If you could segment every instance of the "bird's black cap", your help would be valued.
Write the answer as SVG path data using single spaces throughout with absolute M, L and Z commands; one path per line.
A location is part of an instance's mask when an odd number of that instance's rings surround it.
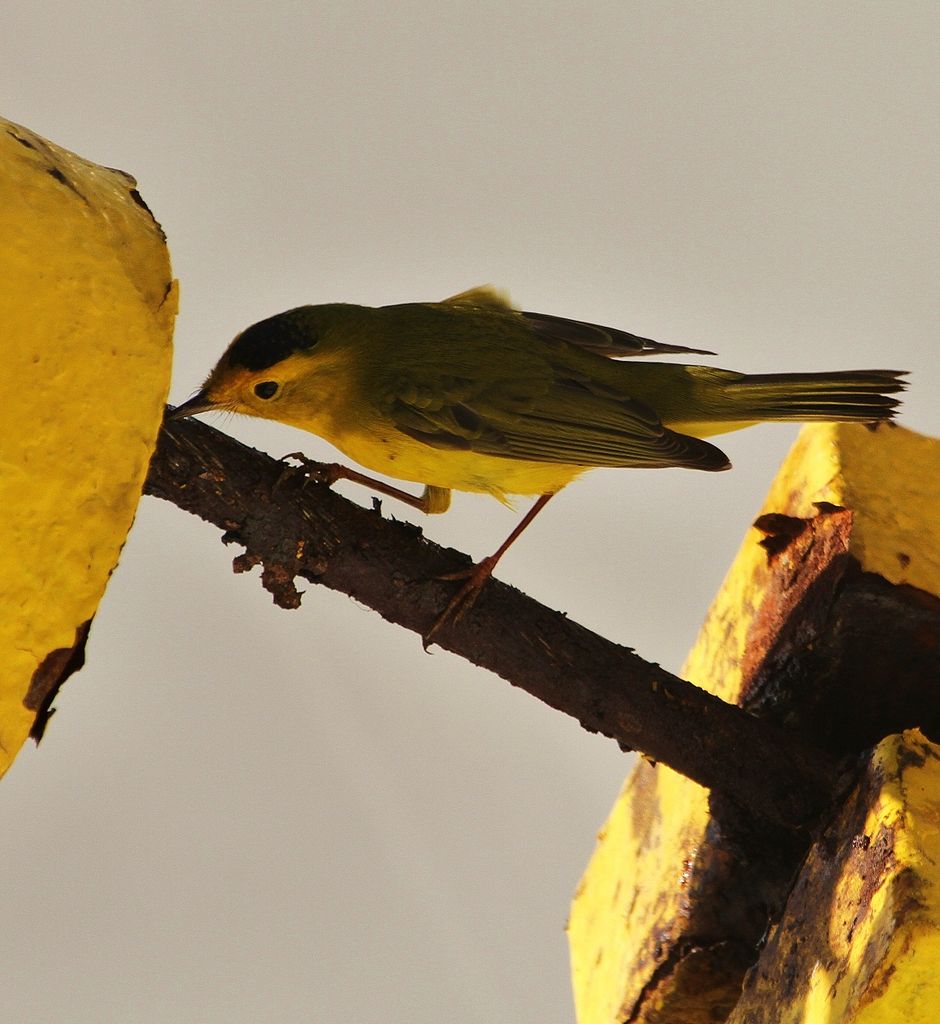
M 263 370 L 275 365 L 295 352 L 308 350 L 314 347 L 319 339 L 315 327 L 309 314 L 309 307 L 300 307 L 261 321 L 245 329 L 232 343 L 226 355 L 226 360 L 230 366 L 239 367 L 253 371 Z

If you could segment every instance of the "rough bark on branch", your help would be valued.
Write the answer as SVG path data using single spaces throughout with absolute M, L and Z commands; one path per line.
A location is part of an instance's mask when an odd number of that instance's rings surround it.
M 727 797 L 759 818 L 791 827 L 809 825 L 830 802 L 839 777 L 836 760 L 789 733 L 742 711 L 592 632 L 499 581 L 491 579 L 462 621 L 444 627 L 435 640 L 439 645 L 495 673 L 553 707 L 576 718 L 586 729 L 615 739 L 623 749 L 635 749 Z M 453 593 L 454 584 L 437 578 L 470 565 L 468 556 L 426 541 L 419 529 L 354 504 L 322 486 L 308 484 L 281 463 L 196 420 L 165 423 L 146 483 L 146 493 L 162 498 L 224 530 L 223 539 L 245 549 L 235 561 L 236 571 L 262 564 L 262 582 L 282 607 L 297 607 L 300 597 L 293 582 L 296 576 L 344 592 L 394 622 L 421 635 Z

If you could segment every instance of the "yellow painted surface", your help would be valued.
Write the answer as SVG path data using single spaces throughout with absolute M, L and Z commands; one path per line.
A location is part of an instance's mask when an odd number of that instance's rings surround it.
M 774 934 L 757 969 L 759 980 L 748 987 L 728 1024 L 934 1024 L 940 1017 L 940 749 L 915 730 L 883 740 L 871 758 L 867 777 L 875 782 L 867 796 L 864 820 L 856 836 L 836 836 L 844 841 L 833 865 L 832 844 L 814 848 L 804 867 L 802 883 L 821 918 L 808 926 L 787 912 L 775 931 L 783 933 L 781 943 Z M 880 844 L 886 855 L 873 855 L 865 844 Z M 791 940 L 797 933 L 803 938 L 802 951 Z
M 576 894 L 567 930 L 572 953 L 573 980 L 579 1022 L 610 1022 L 622 1020 L 621 1010 L 669 951 L 668 938 L 680 934 L 687 915 L 691 865 L 707 820 L 707 808 L 699 789 L 674 772 L 640 763 L 627 781 L 623 791 L 598 838 L 597 849 L 589 869 Z M 659 807 L 685 808 L 685 813 L 659 814 Z
M 813 515 L 813 502 L 828 502 L 855 510 L 851 552 L 865 570 L 883 575 L 890 583 L 911 585 L 938 595 L 940 589 L 940 441 L 900 427 L 885 427 L 874 433 L 859 425 L 828 424 L 804 428 L 787 459 L 786 468 L 777 478 L 766 503 L 777 510 L 804 517 Z
M 38 667 L 51 652 L 74 646 L 77 628 L 93 616 L 131 524 L 157 434 L 169 383 L 172 328 L 178 302 L 164 239 L 150 213 L 137 201 L 131 177 L 89 162 L 12 123 L 0 120 L 0 321 L 3 337 L 3 372 L 0 379 L 0 661 L 0 773 L 8 767 L 30 730 L 36 712 L 24 706 L 24 697 Z
M 575 1001 L 579 1024 L 611 1024 L 622 1019 L 620 1007 L 631 1007 L 647 987 L 658 960 L 649 956 L 650 949 L 667 950 L 670 937 L 680 935 L 695 894 L 695 879 L 687 871 L 704 850 L 704 833 L 708 818 L 706 792 L 663 766 L 654 768 L 655 780 L 639 783 L 637 773 L 651 771 L 642 765 L 628 779 L 598 839 L 598 846 L 574 897 L 568 927 Z M 759 515 L 772 512 L 805 518 L 817 513 L 812 502 L 827 502 L 856 510 L 850 550 L 866 570 L 940 595 L 940 441 L 899 428 L 872 430 L 850 424 L 804 426 L 773 484 Z M 729 702 L 737 702 L 742 686 L 748 639 L 771 578 L 759 530 L 750 529 L 714 601 L 680 674 Z M 656 843 L 644 845 L 638 832 L 640 824 L 660 837 Z
M 905 583 L 940 596 L 940 442 L 897 426 L 873 431 L 855 424 L 821 424 L 804 427 L 778 473 L 758 515 L 773 512 L 808 519 L 816 513 L 815 503 L 825 502 L 854 510 L 854 521 L 849 551 L 866 571 L 879 574 L 894 584 Z M 763 535 L 751 528 L 713 602 L 695 644 L 680 672 L 684 677 L 734 703 L 742 685 L 741 671 L 755 610 L 759 605 L 770 576 L 765 551 L 757 544 Z

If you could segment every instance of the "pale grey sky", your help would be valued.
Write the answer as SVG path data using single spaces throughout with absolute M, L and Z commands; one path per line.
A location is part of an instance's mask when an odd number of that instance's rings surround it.
M 480 2 L 139 3 L 6 1 L 0 8 L 2 114 L 93 160 L 130 171 L 167 234 L 182 294 L 172 399 L 187 398 L 237 329 L 294 304 L 340 300 L 379 303 L 438 298 L 487 281 L 506 287 L 521 306 L 620 326 L 654 338 L 718 350 L 717 364 L 756 372 L 893 365 L 914 371 L 903 423 L 937 435 L 940 146 L 938 139 L 940 10 L 935 3 Z M 41 749 L 27 748 L 0 787 L 5 1017 L 13 1021 L 292 1022 L 561 1024 L 572 1019 L 563 925 L 572 893 L 629 763 L 614 747 L 497 680 L 394 629 L 346 598 L 310 587 L 299 612 L 277 611 L 254 577 L 234 576 L 218 534 L 170 506 L 146 499 L 92 631 L 87 667 L 66 686 Z M 650 659 L 676 670 L 796 428 L 766 427 L 724 439 L 735 473 L 595 472 L 560 495 L 501 566 L 500 576 Z M 430 537 L 481 556 L 496 547 L 516 518 L 484 496 L 457 496 L 452 513 L 423 523 Z M 330 456 L 325 444 L 276 426 L 234 420 L 219 425 L 277 455 L 303 447 L 313 457 Z

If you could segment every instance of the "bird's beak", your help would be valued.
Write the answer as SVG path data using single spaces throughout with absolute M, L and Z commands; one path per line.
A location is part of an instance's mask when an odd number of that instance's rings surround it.
M 215 404 L 208 396 L 204 388 L 190 399 L 169 412 L 166 417 L 169 420 L 175 420 L 185 418 L 203 412 L 212 410 L 216 408 Z

